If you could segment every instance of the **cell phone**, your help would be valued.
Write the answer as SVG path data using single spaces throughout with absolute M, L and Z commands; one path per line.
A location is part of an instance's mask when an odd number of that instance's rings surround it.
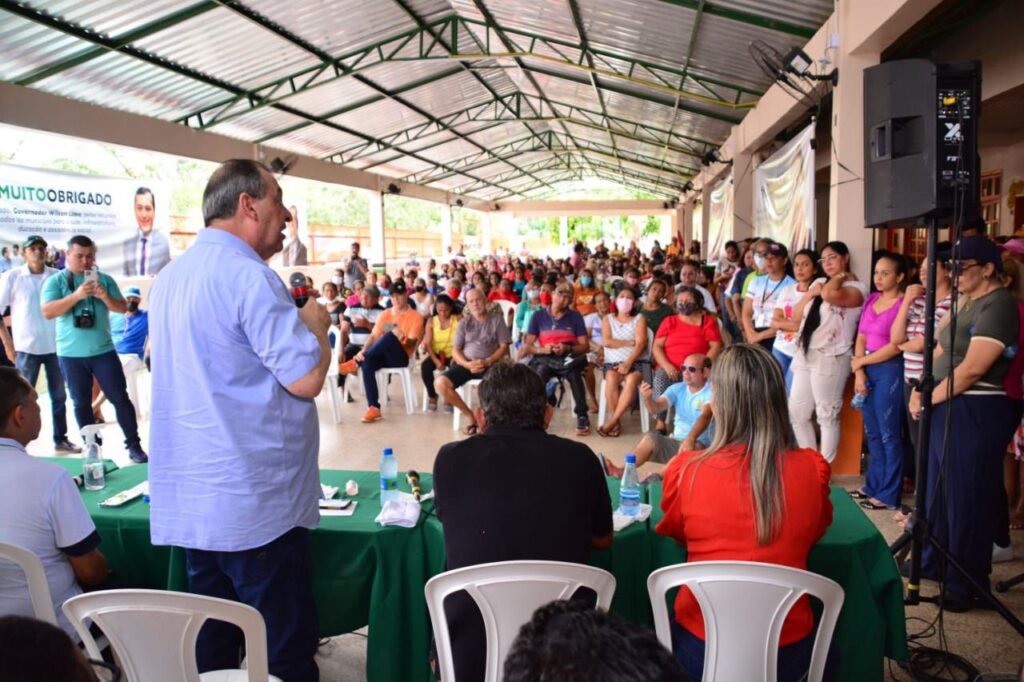
M 84 279 L 86 283 L 91 282 L 99 282 L 99 273 L 97 269 L 93 268 L 91 269 L 87 269 L 84 273 Z

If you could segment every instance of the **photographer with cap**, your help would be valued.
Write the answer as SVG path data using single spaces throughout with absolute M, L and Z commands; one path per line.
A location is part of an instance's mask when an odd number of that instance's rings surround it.
M 113 313 L 110 318 L 111 334 L 117 353 L 126 376 L 149 366 L 149 348 L 148 337 L 149 331 L 148 312 L 141 308 L 141 292 L 138 286 L 128 286 L 123 291 L 126 302 L 126 312 L 123 314 Z M 98 410 L 106 398 L 102 391 L 93 402 L 93 410 Z
M 96 423 L 92 405 L 92 386 L 94 376 L 103 392 L 114 406 L 118 422 L 125 436 L 125 444 L 132 462 L 147 463 L 148 458 L 140 443 L 136 413 L 127 393 L 125 376 L 112 339 L 110 325 L 110 312 L 123 313 L 127 310 L 126 302 L 113 278 L 95 269 L 96 245 L 87 235 L 76 235 L 69 240 L 65 268 L 46 279 L 42 289 L 42 315 L 49 320 L 56 320 L 56 352 L 70 391 L 79 428 Z
M 0 324 L 0 335 L 6 355 L 30 385 L 35 386 L 41 369 L 45 369 L 52 414 L 54 448 L 57 453 L 78 453 L 81 449 L 67 439 L 67 420 L 65 384 L 57 354 L 55 322 L 44 317 L 41 308 L 41 294 L 44 282 L 58 270 L 45 265 L 47 242 L 39 235 L 31 235 L 24 241 L 22 250 L 26 260 L 25 264 L 6 272 L 0 282 L 0 311 L 10 306 L 12 318 L 12 333 L 8 333 L 5 325 Z

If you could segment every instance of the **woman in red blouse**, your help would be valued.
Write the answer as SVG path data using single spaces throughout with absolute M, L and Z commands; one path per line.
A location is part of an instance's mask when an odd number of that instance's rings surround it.
M 830 465 L 818 451 L 797 448 L 789 417 L 783 375 L 771 354 L 758 345 L 740 344 L 722 351 L 713 369 L 715 436 L 707 451 L 681 451 L 664 470 L 662 509 L 665 515 L 655 531 L 685 544 L 689 561 L 734 560 L 764 562 L 805 569 L 810 548 L 821 538 L 832 521 L 832 507 L 829 497 Z M 807 671 L 813 646 L 814 620 L 806 595 L 792 608 L 781 629 L 778 682 L 800 679 Z M 676 599 L 673 624 L 673 650 L 685 670 L 697 681 L 702 677 L 705 631 L 701 610 L 689 589 L 681 588 Z
M 704 311 L 703 296 L 696 288 L 681 285 L 675 295 L 676 315 L 665 318 L 657 328 L 652 350 L 653 387 L 653 398 L 656 402 L 669 386 L 681 380 L 680 367 L 688 356 L 695 354 L 700 354 L 714 360 L 721 351 L 723 343 L 717 319 Z M 665 434 L 666 411 L 656 415 L 656 429 Z

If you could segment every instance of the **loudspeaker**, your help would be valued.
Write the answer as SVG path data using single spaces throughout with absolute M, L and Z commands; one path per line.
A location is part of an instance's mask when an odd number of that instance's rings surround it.
M 977 131 L 979 112 L 980 62 L 937 65 L 925 60 L 913 59 L 887 62 L 864 70 L 865 178 L 865 221 L 867 227 L 906 226 L 933 218 L 951 217 L 955 205 L 958 216 L 978 216 L 980 183 L 977 150 Z

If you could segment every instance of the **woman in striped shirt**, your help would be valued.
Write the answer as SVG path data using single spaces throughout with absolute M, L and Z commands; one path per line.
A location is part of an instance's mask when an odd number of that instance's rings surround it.
M 892 328 L 891 337 L 903 354 L 904 366 L 904 401 L 908 404 L 912 390 L 922 378 L 925 318 L 925 287 L 920 284 L 909 285 Z M 951 274 L 947 263 L 939 261 L 936 267 L 936 298 L 934 319 L 937 339 L 939 327 L 951 308 Z M 915 476 L 915 455 L 918 449 L 918 424 L 908 412 L 906 416 L 913 452 L 906 452 L 904 460 L 904 475 L 912 480 Z M 926 282 L 928 269 L 931 265 L 926 258 L 920 265 L 920 279 Z M 951 248 L 948 241 L 938 245 L 939 252 Z

